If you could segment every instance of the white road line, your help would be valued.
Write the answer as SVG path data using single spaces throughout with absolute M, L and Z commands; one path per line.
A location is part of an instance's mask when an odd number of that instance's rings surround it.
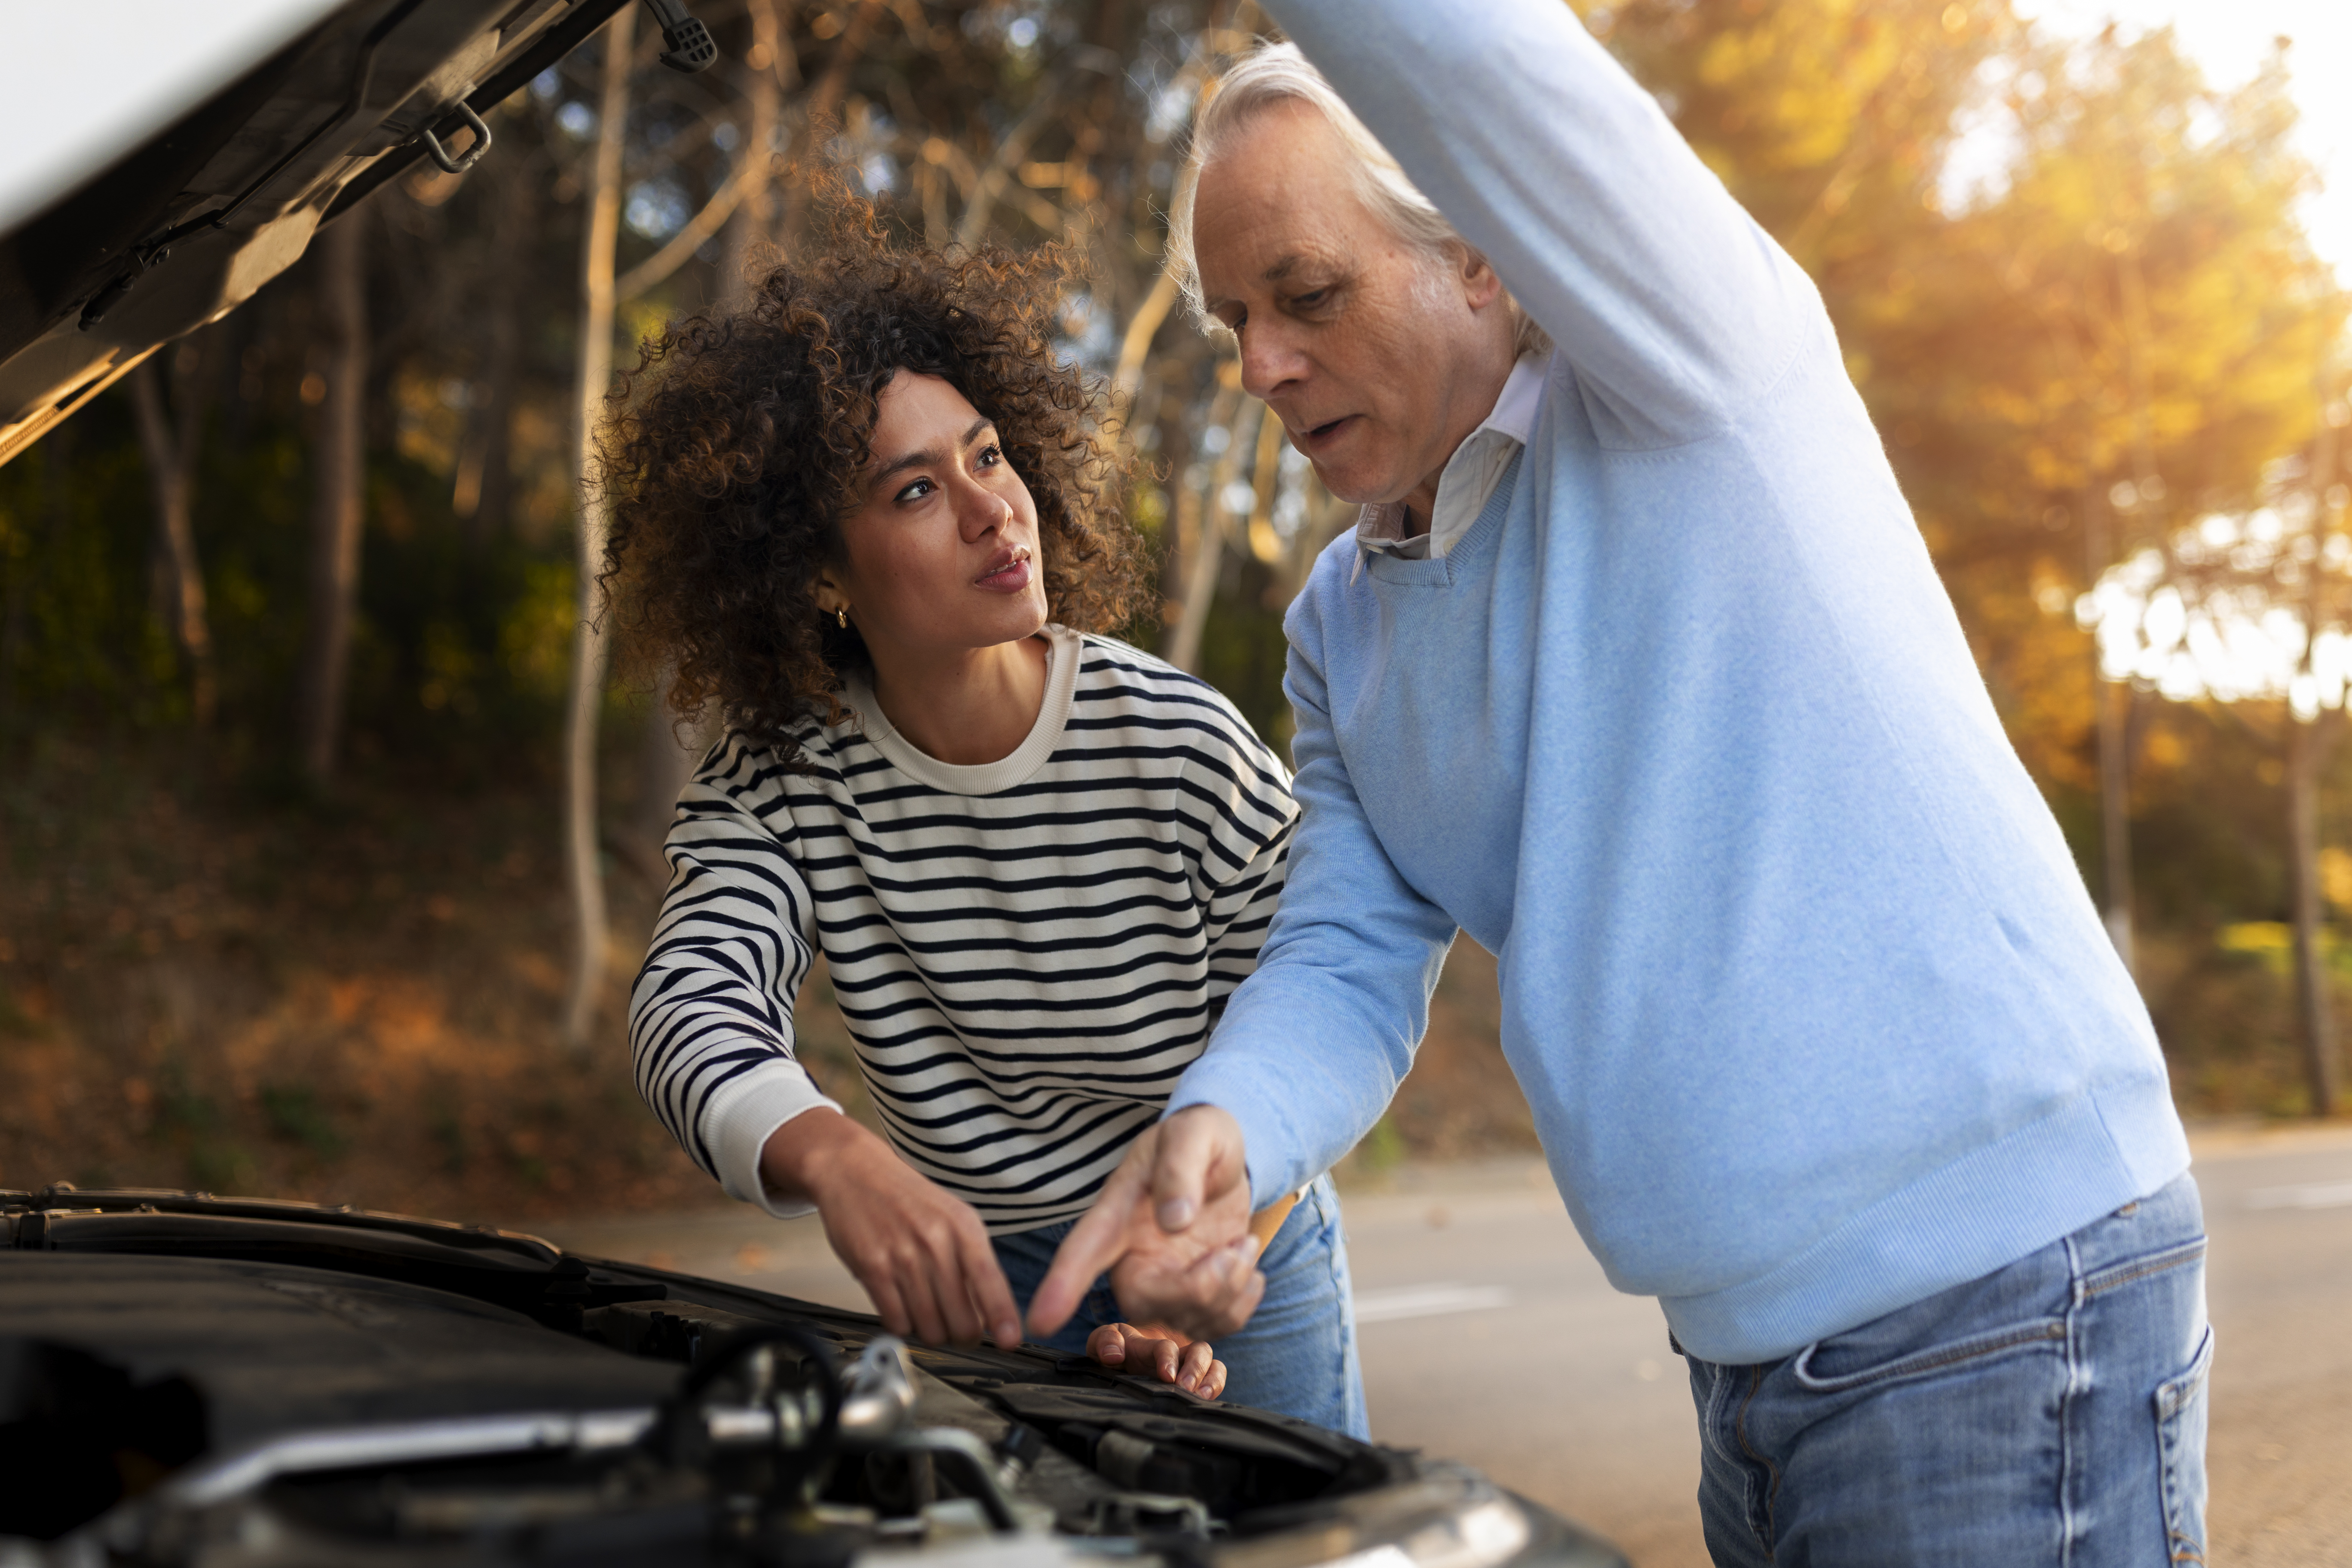
M 2352 1181 L 2284 1186 L 2255 1190 L 2247 1200 L 2247 1207 L 2253 1209 L 2319 1209 L 2352 1206 Z
M 1503 1288 L 1437 1283 L 1358 1293 L 1355 1298 L 1355 1317 L 1358 1324 L 1405 1320 L 1495 1309 L 1509 1304 L 1510 1293 Z

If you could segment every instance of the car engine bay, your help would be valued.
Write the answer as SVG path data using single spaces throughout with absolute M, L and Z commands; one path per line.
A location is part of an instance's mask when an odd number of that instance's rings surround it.
M 1268 1413 L 1222 1405 L 1045 1350 L 908 1348 L 868 1317 L 691 1277 L 579 1258 L 517 1233 L 293 1203 L 144 1190 L 78 1191 L 60 1185 L 0 1200 L 0 1568 L 113 1563 L 261 1568 L 283 1564 L 1045 1563 L 1449 1565 L 1621 1563 L 1608 1547 L 1470 1472 Z

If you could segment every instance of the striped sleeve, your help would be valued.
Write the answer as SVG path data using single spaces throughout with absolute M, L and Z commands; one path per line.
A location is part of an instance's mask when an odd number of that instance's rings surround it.
M 1214 891 L 1206 911 L 1208 943 L 1208 994 L 1212 1008 L 1212 1026 L 1228 995 L 1255 970 L 1260 949 L 1282 894 L 1292 825 L 1286 822 L 1275 837 L 1265 842 L 1232 881 Z
M 793 1005 L 817 951 L 813 900 L 791 850 L 792 823 L 772 760 L 731 738 L 716 748 L 681 795 L 665 854 L 672 872 L 647 954 L 631 995 L 630 1032 L 635 1082 L 645 1100 L 692 1158 L 732 1195 L 783 1218 L 811 1212 L 813 1205 L 772 1197 L 759 1173 L 759 1154 L 774 1130 L 810 1109 L 841 1107 L 823 1095 L 793 1054 Z
M 1285 887 L 1288 851 L 1298 820 L 1286 769 L 1237 713 L 1221 712 L 1219 729 L 1226 766 L 1208 772 L 1216 809 L 1204 837 L 1202 911 L 1207 950 L 1208 1025 L 1213 1029 L 1228 996 L 1253 971 Z

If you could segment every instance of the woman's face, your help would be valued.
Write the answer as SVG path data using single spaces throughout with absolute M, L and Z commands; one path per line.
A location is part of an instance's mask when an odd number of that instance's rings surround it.
M 844 559 L 820 574 L 816 599 L 827 615 L 845 605 L 876 658 L 949 657 L 1034 636 L 1045 625 L 1047 611 L 1037 553 L 1038 528 L 1034 499 L 999 448 L 996 430 L 950 384 L 936 376 L 900 370 L 880 395 L 862 498 L 842 525 Z

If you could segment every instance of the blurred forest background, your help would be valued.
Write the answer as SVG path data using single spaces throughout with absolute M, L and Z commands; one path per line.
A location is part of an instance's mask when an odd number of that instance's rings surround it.
M 1173 174 L 1203 82 L 1267 22 L 1229 0 L 697 0 L 726 58 L 699 77 L 661 69 L 645 28 L 608 63 L 609 32 L 499 110 L 494 151 L 463 178 L 425 170 L 380 192 L 246 307 L 173 347 L 0 473 L 0 1185 L 63 1179 L 282 1193 L 475 1218 L 715 1200 L 634 1097 L 620 1012 L 660 888 L 659 836 L 688 759 L 643 679 L 591 680 L 598 935 L 578 1016 L 564 821 L 567 686 L 580 652 L 576 454 L 582 387 L 667 317 L 725 307 L 751 267 L 817 242 L 809 172 L 845 169 L 917 242 L 1070 245 L 1089 268 L 1066 306 L 1064 350 L 1106 381 L 1149 469 L 1131 509 L 1163 562 L 1159 651 L 1224 689 L 1272 740 L 1286 739 L 1280 614 L 1318 548 L 1353 516 L 1326 495 L 1180 308 L 1160 258 Z M 1749 208 L 1816 278 L 2010 730 L 2139 973 L 2189 1112 L 2308 1115 L 2332 1094 L 2331 1006 L 2352 970 L 2329 921 L 2352 910 L 2352 750 L 2330 746 L 2341 723 L 2352 555 L 2335 445 L 2345 426 L 2345 292 L 2298 229 L 2287 46 L 2250 85 L 2215 91 L 2164 34 L 2048 37 L 1995 0 L 1637 0 L 1578 7 Z M 1533 1144 L 1495 1039 L 1493 961 L 1461 945 L 1420 1068 L 1359 1163 Z M 803 1005 L 804 1048 L 832 1092 L 863 1099 L 821 975 Z M 2229 662 L 2251 626 L 2284 656 Z

